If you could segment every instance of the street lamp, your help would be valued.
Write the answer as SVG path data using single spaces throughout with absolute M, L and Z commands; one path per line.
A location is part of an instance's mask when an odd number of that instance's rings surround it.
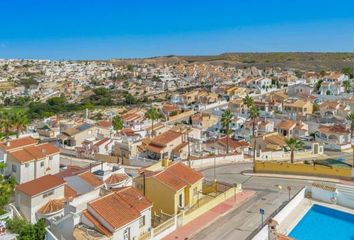
M 288 198 L 289 196 L 289 201 L 290 201 L 291 187 L 289 185 L 287 188 L 289 194 Z

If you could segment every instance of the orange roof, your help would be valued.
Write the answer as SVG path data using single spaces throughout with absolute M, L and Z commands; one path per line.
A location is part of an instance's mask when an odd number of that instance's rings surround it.
M 16 186 L 16 190 L 24 193 L 29 196 L 34 196 L 44 192 L 55 188 L 65 184 L 65 181 L 55 176 L 49 174 L 49 175 L 44 176 L 36 179 Z
M 278 123 L 277 128 L 281 129 L 285 129 L 288 130 L 296 126 L 296 122 L 288 119 L 283 119 L 282 121 Z
M 23 150 L 19 150 L 14 152 L 9 153 L 9 155 L 10 155 L 15 159 L 21 163 L 23 163 L 35 160 L 35 157 L 28 152 L 22 149 Z
M 126 174 L 122 173 L 116 173 L 114 174 L 113 174 L 108 178 L 104 181 L 108 184 L 115 184 L 120 182 L 128 178 L 128 176 Z
M 166 147 L 157 146 L 151 143 L 148 145 L 147 145 L 145 149 L 155 153 L 161 153 L 161 151 Z
M 153 143 L 160 146 L 165 146 L 170 142 L 182 136 L 182 133 L 177 132 L 175 131 L 169 130 L 153 138 L 151 141 Z
M 121 133 L 125 135 L 126 136 L 134 136 L 135 134 L 135 132 L 130 128 L 123 128 L 121 131 Z
M 335 125 L 333 126 L 320 126 L 318 129 L 319 132 L 326 133 L 343 134 L 349 134 L 350 132 L 351 131 L 344 126 L 340 125 Z
M 18 162 L 23 163 L 31 161 L 37 159 L 41 159 L 47 157 L 47 156 L 59 153 L 60 151 L 58 148 L 53 145 L 49 143 L 43 143 L 45 144 L 41 144 L 25 147 L 23 149 L 12 152 L 10 152 L 10 155 L 14 157 Z
M 112 237 L 112 233 L 105 227 L 92 215 L 86 210 L 83 211 L 83 216 L 93 224 L 97 230 L 106 236 L 110 237 L 111 235 Z
M 78 195 L 76 191 L 66 184 L 65 186 L 64 184 L 64 193 L 65 199 L 71 199 L 77 196 Z
M 78 174 L 78 176 L 89 184 L 94 187 L 98 187 L 103 185 L 103 184 L 102 180 L 101 180 L 93 174 L 91 172 L 87 171 L 86 172 Z
M 120 195 L 115 192 L 112 193 L 98 199 L 88 203 L 88 206 L 91 207 L 97 215 L 98 215 L 108 224 L 115 230 L 131 222 L 140 217 L 140 212 L 129 203 L 124 200 Z M 91 212 L 90 209 L 89 207 L 89 211 Z
M 198 181 L 203 178 L 202 174 L 188 167 L 182 163 L 178 162 L 171 165 L 164 170 L 152 176 L 156 179 L 167 185 L 171 188 L 177 190 L 181 189 L 187 185 L 196 183 Z
M 0 143 L 0 148 L 6 150 L 10 150 L 18 148 L 27 146 L 36 144 L 37 142 L 38 141 L 31 137 L 22 137 L 24 138 L 20 138 L 8 141 L 7 143 L 3 142 Z
M 177 108 L 178 110 L 177 105 L 171 104 L 164 104 L 162 108 L 163 111 L 169 113 L 167 112 L 172 112 L 177 110 Z
M 38 213 L 43 214 L 47 214 L 57 212 L 62 209 L 64 208 L 64 200 L 62 199 L 54 199 L 49 201 L 43 206 L 38 210 Z
M 96 125 L 100 127 L 107 128 L 113 127 L 112 126 L 112 122 L 110 121 L 105 120 L 102 120 L 97 122 L 96 121 Z
M 249 145 L 249 143 L 248 143 L 244 140 L 237 141 L 231 138 L 229 138 L 229 146 L 231 149 L 235 149 L 241 147 L 241 148 L 244 147 L 248 147 Z M 218 139 L 218 143 L 224 146 L 227 146 L 227 137 L 225 137 Z
M 179 153 L 184 147 L 188 146 L 188 142 L 184 142 L 175 147 L 172 151 L 174 153 Z
M 150 207 L 152 207 L 152 203 L 139 192 L 136 188 L 132 187 L 125 187 L 127 188 L 123 188 L 114 191 L 125 201 L 131 205 L 131 206 L 139 211 L 142 211 Z

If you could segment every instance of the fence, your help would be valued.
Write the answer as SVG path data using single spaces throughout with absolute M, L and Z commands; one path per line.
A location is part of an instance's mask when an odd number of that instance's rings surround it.
M 305 188 L 302 188 L 291 198 L 289 202 L 285 202 L 278 207 L 265 221 L 246 238 L 246 240 L 264 240 L 268 239 L 268 227 L 267 222 L 271 219 L 275 219 L 280 222 L 284 220 L 284 216 L 295 208 L 304 197 L 305 195 Z
M 182 225 L 184 225 L 205 213 L 211 209 L 215 207 L 224 201 L 235 195 L 240 187 L 232 186 L 220 185 L 218 190 L 222 190 L 219 188 L 224 188 L 228 187 L 228 189 L 208 201 L 201 201 L 202 203 L 197 208 L 191 209 L 187 212 L 183 212 L 183 218 Z M 215 188 L 218 189 L 218 187 Z

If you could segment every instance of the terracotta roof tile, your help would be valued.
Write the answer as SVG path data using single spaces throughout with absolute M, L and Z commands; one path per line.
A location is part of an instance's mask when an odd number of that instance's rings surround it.
M 76 191 L 66 184 L 64 187 L 64 193 L 65 199 L 69 200 L 74 198 L 78 195 Z
M 20 138 L 8 141 L 7 143 L 3 142 L 0 143 L 0 148 L 6 150 L 10 150 L 18 148 L 27 146 L 36 144 L 38 141 L 31 137 L 22 137 L 24 138 Z
M 136 209 L 130 204 L 123 200 L 121 196 L 115 192 L 112 193 L 98 199 L 88 203 L 89 206 L 108 224 L 115 230 L 127 224 L 140 217 L 140 212 Z
M 182 163 L 180 161 L 169 166 L 164 170 L 159 173 L 154 175 L 153 177 L 154 177 L 163 183 L 167 185 L 173 189 L 178 190 L 186 186 L 187 185 L 196 183 L 198 181 L 203 178 L 202 174 L 188 167 Z
M 152 203 L 139 192 L 136 188 L 132 187 L 126 187 L 115 191 L 122 199 L 131 205 L 131 206 L 139 211 L 142 211 L 150 207 L 152 207 Z
M 287 119 L 282 119 L 284 120 L 280 120 L 282 121 L 278 123 L 277 128 L 280 129 L 284 129 L 288 130 L 295 127 L 296 125 L 296 121 L 294 121 Z
M 29 196 L 34 196 L 44 192 L 58 187 L 65 184 L 65 181 L 55 176 L 49 174 L 49 175 L 44 176 L 36 179 L 16 186 L 16 190 L 24 193 Z
M 58 154 L 60 152 L 58 148 L 53 145 L 49 143 L 43 143 L 45 144 L 41 144 L 25 147 L 23 149 L 8 153 L 12 156 L 19 162 L 21 163 L 25 163 L 34 160 L 38 160 L 54 154 Z
M 78 176 L 89 184 L 94 187 L 98 187 L 103 185 L 103 181 L 101 180 L 93 174 L 91 172 L 87 171 L 86 172 L 78 174 Z
M 123 181 L 127 179 L 129 177 L 124 173 L 117 173 L 113 174 L 104 181 L 108 184 L 115 184 Z
M 96 125 L 100 127 L 106 128 L 110 128 L 112 127 L 112 123 L 111 121 L 103 120 L 101 121 L 96 122 Z
M 112 235 L 112 233 L 105 227 L 91 214 L 86 210 L 83 211 L 83 216 L 93 224 L 97 230 L 103 234 L 108 237 L 111 237 Z
M 178 132 L 170 130 L 167 131 L 153 138 L 153 139 L 150 141 L 156 145 L 165 146 L 170 142 L 182 136 L 182 134 Z
M 54 199 L 49 201 L 37 211 L 38 213 L 43 214 L 47 214 L 57 212 L 64 208 L 64 200 L 62 199 Z

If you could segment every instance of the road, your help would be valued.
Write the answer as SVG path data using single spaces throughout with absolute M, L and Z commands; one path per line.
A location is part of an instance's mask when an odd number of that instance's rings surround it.
M 217 180 L 232 183 L 243 183 L 243 190 L 251 190 L 256 191 L 256 196 L 238 208 L 220 218 L 203 230 L 192 237 L 192 239 L 199 240 L 216 240 L 214 239 L 232 240 L 236 239 L 239 240 L 246 239 L 261 223 L 261 217 L 258 210 L 261 208 L 265 210 L 264 220 L 275 211 L 281 204 L 289 199 L 289 193 L 286 187 L 291 186 L 290 196 L 292 196 L 306 185 L 310 184 L 310 181 L 304 180 L 297 180 L 273 178 L 249 176 L 242 175 L 241 172 L 245 170 L 251 170 L 253 164 L 247 163 L 238 164 L 216 167 L 216 176 Z M 210 168 L 202 171 L 205 177 L 210 179 L 214 179 L 214 169 Z M 277 185 L 282 185 L 282 190 L 278 189 Z

